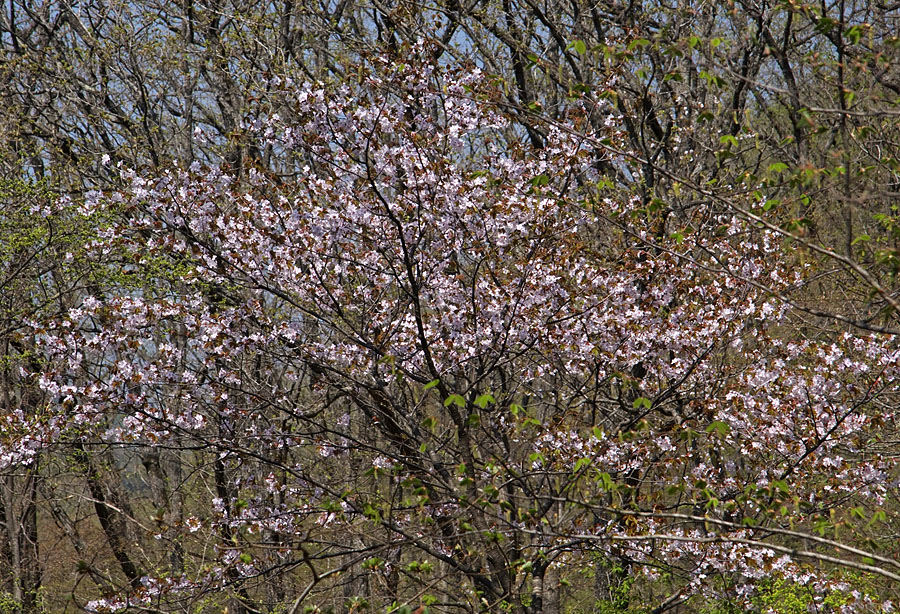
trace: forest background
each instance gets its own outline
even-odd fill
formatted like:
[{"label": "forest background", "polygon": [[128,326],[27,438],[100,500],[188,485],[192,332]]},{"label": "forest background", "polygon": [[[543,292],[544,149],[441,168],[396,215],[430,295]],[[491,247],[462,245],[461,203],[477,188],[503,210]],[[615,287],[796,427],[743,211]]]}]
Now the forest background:
[{"label": "forest background", "polygon": [[459,612],[586,613],[891,611],[900,595],[898,432],[900,217],[900,3],[862,0],[677,2],[545,0],[151,2],[9,0],[0,17],[0,612]]}]

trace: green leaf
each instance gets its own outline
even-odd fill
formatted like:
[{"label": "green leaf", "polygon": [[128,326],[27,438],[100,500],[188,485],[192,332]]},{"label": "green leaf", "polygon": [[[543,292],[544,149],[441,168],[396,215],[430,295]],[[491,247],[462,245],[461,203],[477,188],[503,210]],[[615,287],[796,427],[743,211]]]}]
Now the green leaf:
[{"label": "green leaf", "polygon": [[733,135],[727,134],[720,137],[720,143],[724,145],[728,145],[737,148],[739,144],[736,138]]},{"label": "green leaf", "polygon": [[709,86],[714,86],[718,88],[724,87],[727,83],[727,81],[718,75],[714,75],[704,70],[699,73],[700,77],[706,80]]},{"label": "green leaf", "polygon": [[781,199],[770,199],[765,201],[763,208],[764,211],[768,211],[772,209],[772,208],[781,204]]},{"label": "green leaf", "polygon": [[606,491],[611,491],[616,489],[616,486],[609,473],[601,472],[598,476],[598,480],[600,483],[602,489]]},{"label": "green leaf", "polygon": [[779,173],[784,171],[788,169],[788,165],[782,162],[776,162],[768,166],[768,170],[771,172]]},{"label": "green leaf", "polygon": [[572,42],[572,46],[575,52],[581,55],[585,54],[587,49],[585,43],[581,40],[576,40]]},{"label": "green leaf", "polygon": [[496,404],[496,399],[490,393],[486,393],[479,396],[475,399],[474,403],[478,408],[484,409],[490,404]]},{"label": "green leaf", "polygon": [[637,48],[642,47],[646,47],[644,46],[650,45],[650,41],[644,38],[640,38],[634,40],[627,45],[627,51],[632,51]]},{"label": "green leaf", "polygon": [[863,34],[863,27],[859,25],[855,25],[846,30],[845,35],[847,39],[851,41],[852,44],[858,44]]},{"label": "green leaf", "polygon": [[652,406],[652,402],[648,399],[644,397],[638,397],[633,403],[633,408],[636,409],[644,408],[649,410]]},{"label": "green leaf", "polygon": [[370,503],[365,503],[363,509],[363,513],[365,517],[374,522],[380,522],[381,515],[377,508],[373,507]]},{"label": "green leaf", "polygon": [[884,511],[879,509],[879,510],[875,511],[870,521],[868,526],[872,526],[873,524],[887,522],[887,516]]},{"label": "green leaf", "polygon": [[730,427],[727,423],[720,421],[712,421],[706,429],[706,434],[711,434],[715,433],[721,437],[725,437],[730,431]]},{"label": "green leaf", "polygon": [[855,245],[859,243],[867,242],[871,240],[871,236],[864,234],[857,237],[852,241],[851,245]]},{"label": "green leaf", "polygon": [[586,466],[591,463],[591,458],[581,458],[576,461],[574,468],[574,472],[577,473],[581,468]]},{"label": "green leaf", "polygon": [[533,177],[529,182],[531,185],[537,187],[546,185],[549,183],[549,179],[546,175],[543,174]]},{"label": "green leaf", "polygon": [[464,398],[460,395],[456,394],[451,394],[444,402],[444,406],[448,407],[452,404],[454,404],[461,408],[465,408],[466,402]]},{"label": "green leaf", "polygon": [[779,491],[783,494],[789,494],[790,490],[788,485],[785,481],[781,480],[776,480],[771,483],[771,488]]},{"label": "green leaf", "polygon": [[837,23],[836,20],[829,17],[823,17],[819,19],[815,26],[816,30],[824,34],[828,33],[834,28]]},{"label": "green leaf", "polygon": [[429,390],[439,385],[440,381],[439,379],[435,379],[425,384],[424,389],[425,391]]},{"label": "green leaf", "polygon": [[802,108],[797,111],[799,118],[797,124],[799,127],[808,128],[810,129],[815,127],[815,122],[813,118],[810,110],[806,108]]},{"label": "green leaf", "polygon": [[599,440],[601,440],[605,438],[605,434],[603,430],[599,427],[595,425],[592,429],[592,433],[595,438]]},{"label": "green leaf", "polygon": [[678,431],[678,435],[679,439],[685,441],[690,445],[694,439],[696,435],[696,431],[689,427],[687,427]]},{"label": "green leaf", "polygon": [[590,93],[591,89],[589,85],[582,83],[577,83],[572,85],[570,91],[570,95],[577,98],[576,94],[586,94]]},{"label": "green leaf", "polygon": [[659,198],[653,198],[650,202],[648,209],[651,213],[668,210],[668,206],[665,201]]}]

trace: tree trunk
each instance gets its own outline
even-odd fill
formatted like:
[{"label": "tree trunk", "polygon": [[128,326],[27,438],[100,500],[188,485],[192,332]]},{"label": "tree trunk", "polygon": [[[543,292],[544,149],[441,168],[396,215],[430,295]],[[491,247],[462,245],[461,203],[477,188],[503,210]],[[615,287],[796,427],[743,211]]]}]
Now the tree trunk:
[{"label": "tree trunk", "polygon": [[543,581],[543,596],[542,601],[543,609],[542,614],[560,614],[559,567],[555,564],[549,563],[545,571]]},{"label": "tree trunk", "polygon": [[36,497],[37,491],[37,469],[30,468],[24,477],[8,476],[4,483],[2,507],[3,519],[6,529],[6,540],[3,546],[10,572],[8,584],[12,597],[19,606],[18,611],[24,614],[36,613],[39,609],[38,597],[42,576],[42,569],[39,556]]}]

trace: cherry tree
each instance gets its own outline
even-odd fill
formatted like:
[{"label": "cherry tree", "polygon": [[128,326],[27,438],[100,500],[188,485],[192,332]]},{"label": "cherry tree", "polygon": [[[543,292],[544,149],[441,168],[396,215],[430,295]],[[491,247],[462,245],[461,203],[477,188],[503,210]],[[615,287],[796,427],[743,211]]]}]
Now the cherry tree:
[{"label": "cherry tree", "polygon": [[[86,195],[78,213],[95,221],[98,232],[86,248],[109,281],[49,325],[34,323],[46,364],[39,380],[50,406],[3,432],[3,469],[31,464],[37,449],[67,450],[88,475],[115,470],[140,476],[153,504],[125,506],[90,490],[117,567],[104,573],[86,566],[99,594],[82,606],[89,611],[188,611],[225,593],[232,613],[332,607],[426,607],[437,610],[559,612],[559,573],[570,566],[594,569],[599,599],[630,576],[647,611],[663,612],[691,599],[720,599],[746,606],[769,581],[806,588],[811,608],[882,609],[900,581],[896,544],[878,541],[888,519],[885,503],[896,494],[896,468],[887,446],[894,430],[899,347],[891,335],[809,329],[788,300],[815,276],[798,245],[786,243],[750,193],[726,188],[689,210],[686,229],[669,236],[659,230],[658,211],[627,178],[628,140],[614,106],[576,96],[536,148],[504,114],[498,85],[472,66],[434,66],[427,44],[408,49],[404,63],[376,57],[355,82],[336,85],[271,78],[287,103],[246,128],[292,172],[252,171],[240,179],[219,168],[198,165],[147,174],[119,166],[123,189]],[[596,167],[596,148],[605,148],[622,167],[613,182]]]}]

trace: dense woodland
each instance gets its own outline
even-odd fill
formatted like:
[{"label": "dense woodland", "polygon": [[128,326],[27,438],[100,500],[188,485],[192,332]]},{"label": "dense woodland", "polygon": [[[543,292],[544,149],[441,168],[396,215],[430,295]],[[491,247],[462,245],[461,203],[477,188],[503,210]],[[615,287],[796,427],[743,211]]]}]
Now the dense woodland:
[{"label": "dense woodland", "polygon": [[0,613],[459,614],[585,614],[891,612],[900,598],[900,12],[897,1],[386,0],[230,1],[8,0],[0,18]]}]

